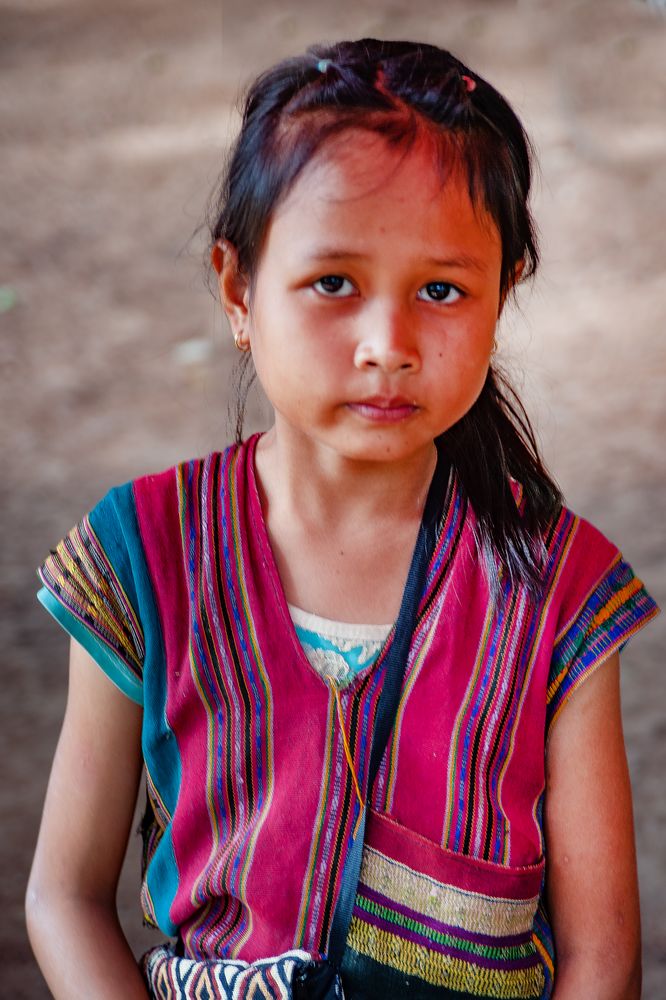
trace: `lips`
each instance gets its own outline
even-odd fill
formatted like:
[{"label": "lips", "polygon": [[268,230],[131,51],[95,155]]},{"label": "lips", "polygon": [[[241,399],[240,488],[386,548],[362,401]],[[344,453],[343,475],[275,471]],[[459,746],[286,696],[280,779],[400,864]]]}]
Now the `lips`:
[{"label": "lips", "polygon": [[347,404],[350,410],[366,420],[381,423],[390,423],[402,421],[410,417],[418,410],[418,406],[412,401],[405,397],[397,396],[392,397],[380,396],[375,396]]}]

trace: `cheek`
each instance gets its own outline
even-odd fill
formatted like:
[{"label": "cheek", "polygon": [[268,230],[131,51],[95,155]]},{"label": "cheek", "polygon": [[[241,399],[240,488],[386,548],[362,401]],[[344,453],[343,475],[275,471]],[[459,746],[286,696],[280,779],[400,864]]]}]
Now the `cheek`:
[{"label": "cheek", "polygon": [[447,331],[447,335],[441,343],[437,351],[437,360],[440,365],[448,366],[452,373],[456,371],[461,379],[472,378],[481,371],[486,369],[490,360],[494,342],[495,322],[484,322],[479,324],[473,323],[465,323]]},{"label": "cheek", "polygon": [[443,396],[457,409],[466,410],[471,406],[480,393],[485,382],[491,358],[494,329],[494,325],[481,332],[477,329],[459,331],[459,335],[442,344],[437,351],[435,362],[436,378]]}]

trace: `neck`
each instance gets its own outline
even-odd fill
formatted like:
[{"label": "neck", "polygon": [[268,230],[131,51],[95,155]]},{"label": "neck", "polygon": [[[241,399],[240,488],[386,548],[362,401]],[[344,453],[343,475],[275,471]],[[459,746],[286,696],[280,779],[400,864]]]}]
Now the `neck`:
[{"label": "neck", "polygon": [[436,449],[434,443],[403,460],[370,461],[348,458],[309,438],[296,440],[291,436],[283,434],[274,426],[258,442],[256,456],[256,472],[264,506],[274,512],[283,511],[303,524],[332,525],[338,530],[352,524],[360,527],[369,523],[387,525],[409,524],[420,520],[436,462]]}]

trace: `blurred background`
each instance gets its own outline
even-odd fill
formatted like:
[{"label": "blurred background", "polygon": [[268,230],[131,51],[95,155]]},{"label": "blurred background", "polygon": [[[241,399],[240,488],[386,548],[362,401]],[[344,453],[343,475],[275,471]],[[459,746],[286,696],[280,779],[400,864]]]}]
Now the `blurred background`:
[{"label": "blurred background", "polygon": [[[620,546],[662,606],[666,601],[666,351],[665,245],[666,219],[666,15],[660,0],[414,0],[407,5],[384,0],[196,0],[187,4],[174,0],[0,0],[0,135],[1,139],[0,338],[2,446],[1,703],[2,772],[0,861],[2,994],[17,999],[49,995],[30,954],[24,930],[22,898],[66,694],[66,640],[34,600],[34,566],[111,485],[223,446],[231,439],[226,403],[233,394],[234,345],[204,278],[201,222],[236,120],[238,94],[258,70],[314,41],[365,35],[418,38],[448,47],[502,89],[522,115],[542,161],[535,206],[543,243],[543,272],[501,321],[500,351],[534,418],[546,456],[574,509],[591,519]],[[666,806],[665,621],[660,619],[625,650],[623,679],[626,736],[634,789],[645,942],[645,997],[662,997],[666,972]],[[139,925],[139,844],[133,837],[120,892],[122,920],[137,953],[159,939]],[[267,425],[267,407],[255,396],[249,409],[248,430]]]}]

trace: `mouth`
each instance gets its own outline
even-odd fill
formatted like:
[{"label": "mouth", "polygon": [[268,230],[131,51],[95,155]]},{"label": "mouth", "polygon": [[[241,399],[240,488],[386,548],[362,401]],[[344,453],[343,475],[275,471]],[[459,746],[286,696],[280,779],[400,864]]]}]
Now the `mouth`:
[{"label": "mouth", "polygon": [[366,420],[377,423],[395,423],[407,419],[420,409],[416,404],[405,397],[397,397],[374,396],[347,404],[350,410]]}]

